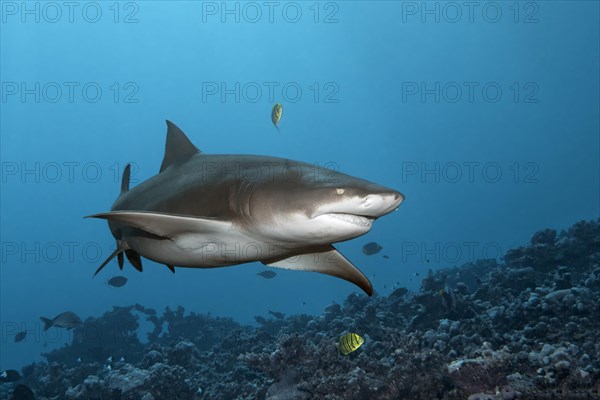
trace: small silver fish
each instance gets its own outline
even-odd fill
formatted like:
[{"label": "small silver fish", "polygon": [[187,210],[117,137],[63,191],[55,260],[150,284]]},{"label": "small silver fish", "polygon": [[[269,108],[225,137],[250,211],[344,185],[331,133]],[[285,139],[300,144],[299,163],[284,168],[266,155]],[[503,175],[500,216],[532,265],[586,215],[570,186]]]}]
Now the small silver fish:
[{"label": "small silver fish", "polygon": [[44,317],[39,317],[44,323],[44,329],[45,331],[54,326],[54,327],[71,329],[82,326],[82,322],[80,318],[73,312],[68,311],[60,314],[53,319],[52,320]]},{"label": "small silver fish", "polygon": [[375,242],[369,242],[363,246],[362,251],[365,255],[373,255],[378,253],[384,248]]},{"label": "small silver fish", "polygon": [[16,342],[20,342],[24,340],[27,334],[27,331],[21,331],[15,335],[14,341]]},{"label": "small silver fish", "polygon": [[266,270],[258,273],[256,274],[266,279],[270,279],[274,278],[277,274],[273,271]]},{"label": "small silver fish", "polygon": [[274,311],[269,310],[269,314],[273,315],[276,319],[284,319],[284,314],[280,312]]},{"label": "small silver fish", "polygon": [[107,281],[107,284],[113,287],[119,288],[124,286],[127,282],[128,280],[126,277],[122,276],[115,276],[113,277]]}]

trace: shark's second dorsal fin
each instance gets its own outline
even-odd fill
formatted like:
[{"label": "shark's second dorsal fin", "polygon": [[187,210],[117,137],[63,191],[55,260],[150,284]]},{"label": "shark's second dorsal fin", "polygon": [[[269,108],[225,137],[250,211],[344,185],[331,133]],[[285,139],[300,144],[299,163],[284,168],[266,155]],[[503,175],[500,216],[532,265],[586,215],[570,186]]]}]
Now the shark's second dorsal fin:
[{"label": "shark's second dorsal fin", "polygon": [[127,164],[123,172],[121,186],[121,195],[129,190],[130,178],[130,171],[131,169],[130,164]]},{"label": "shark's second dorsal fin", "polygon": [[167,120],[167,128],[168,126],[165,152],[160,171],[161,172],[173,164],[182,163],[186,161],[194,155],[199,153],[201,151],[195,146],[194,146],[184,133],[174,124]]}]

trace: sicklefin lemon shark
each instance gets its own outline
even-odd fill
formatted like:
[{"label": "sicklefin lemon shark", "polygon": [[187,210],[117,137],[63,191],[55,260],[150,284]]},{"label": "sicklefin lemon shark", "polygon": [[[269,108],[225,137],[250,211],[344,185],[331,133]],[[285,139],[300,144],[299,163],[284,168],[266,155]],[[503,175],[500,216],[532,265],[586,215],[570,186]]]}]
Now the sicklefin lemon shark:
[{"label": "sicklefin lemon shark", "polygon": [[357,237],[370,231],[373,221],[397,208],[404,198],[402,194],[392,189],[316,165],[274,157],[250,155],[215,155],[202,153],[176,125],[167,120],[167,138],[164,158],[158,174],[130,189],[130,165],[124,170],[120,193],[109,212],[88,216],[107,220],[110,229],[117,242],[117,248],[97,270],[96,275],[115,255],[122,270],[124,253],[135,269],[142,270],[141,256],[166,265],[174,272],[174,267],[206,268],[227,266],[257,261],[272,267],[319,272],[341,278],[353,283],[371,295],[374,289],[364,274],[334,248],[332,244]]}]

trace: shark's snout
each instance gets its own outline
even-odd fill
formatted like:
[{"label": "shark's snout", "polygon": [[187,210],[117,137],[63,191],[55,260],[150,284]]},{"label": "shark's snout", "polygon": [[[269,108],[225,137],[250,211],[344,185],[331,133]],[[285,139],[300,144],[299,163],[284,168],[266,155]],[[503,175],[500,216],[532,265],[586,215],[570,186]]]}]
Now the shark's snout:
[{"label": "shark's snout", "polygon": [[391,206],[392,206],[390,211],[394,210],[404,201],[405,197],[402,193],[395,191],[393,191],[391,195]]},{"label": "shark's snout", "polygon": [[375,219],[389,213],[397,208],[405,197],[399,192],[389,189],[373,191],[366,195],[355,195],[333,202],[322,205],[312,217],[327,214],[345,214],[364,217],[374,220]]},{"label": "shark's snout", "polygon": [[359,209],[363,212],[357,212],[363,215],[373,217],[378,217],[386,214],[397,208],[405,197],[399,192],[391,190],[392,191],[367,195],[360,204]]}]

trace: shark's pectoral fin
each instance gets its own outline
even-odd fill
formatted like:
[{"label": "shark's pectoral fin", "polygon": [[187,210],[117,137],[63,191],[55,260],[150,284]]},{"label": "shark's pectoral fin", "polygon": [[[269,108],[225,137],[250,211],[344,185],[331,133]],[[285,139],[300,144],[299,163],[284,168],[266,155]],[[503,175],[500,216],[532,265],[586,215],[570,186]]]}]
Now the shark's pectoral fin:
[{"label": "shark's pectoral fin", "polygon": [[209,236],[221,234],[231,229],[232,223],[222,221],[215,219],[162,213],[139,211],[114,211],[110,212],[92,215],[85,218],[99,218],[121,223],[133,227],[140,229],[160,237],[168,238],[174,241],[177,246],[184,250],[197,250],[205,247],[207,242],[198,239],[203,235]]},{"label": "shark's pectoral fin", "polygon": [[371,296],[373,292],[372,285],[365,275],[341,254],[331,245],[324,245],[307,248],[288,254],[281,258],[263,261],[263,264],[268,266],[296,270],[312,271],[330,275],[343,279],[355,284]]},{"label": "shark's pectoral fin", "polygon": [[175,269],[173,265],[167,264],[166,263],[167,268],[173,273],[175,273]]}]

